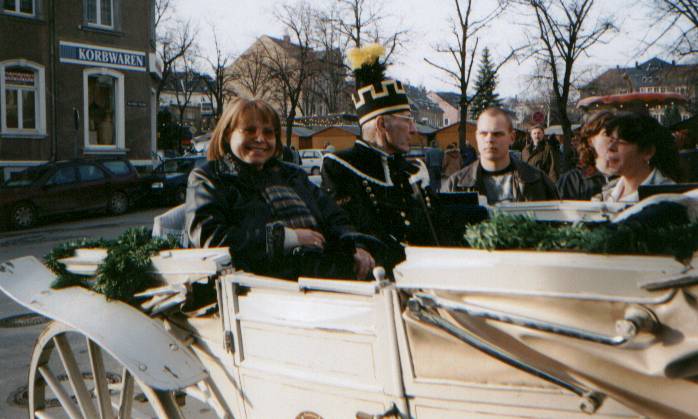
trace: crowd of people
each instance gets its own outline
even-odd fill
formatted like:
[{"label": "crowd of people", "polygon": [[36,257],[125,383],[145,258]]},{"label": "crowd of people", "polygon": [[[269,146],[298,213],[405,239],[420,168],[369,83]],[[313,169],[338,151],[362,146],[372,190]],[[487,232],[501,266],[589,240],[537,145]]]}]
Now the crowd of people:
[{"label": "crowd of people", "polygon": [[207,163],[190,174],[186,203],[186,232],[193,247],[228,246],[237,267],[253,273],[291,279],[303,276],[363,279],[371,276],[374,265],[384,266],[388,271],[405,258],[404,245],[451,245],[448,232],[465,223],[454,214],[444,217],[437,192],[446,178],[444,192],[475,192],[485,197],[488,203],[565,199],[595,199],[617,202],[638,201],[638,186],[672,183],[678,179],[678,156],[671,133],[648,115],[600,112],[587,121],[576,140],[578,164],[560,175],[560,148],[544,138],[543,126],[531,127],[529,141],[518,159],[509,151],[515,137],[511,116],[499,108],[488,108],[478,117],[476,130],[477,150],[458,150],[454,143],[442,151],[435,147],[426,155],[426,162],[405,159],[416,127],[405,90],[399,81],[385,78],[379,58],[381,49],[356,54],[353,64],[357,89],[353,96],[362,135],[352,148],[326,154],[322,169],[322,187],[315,186],[300,167],[282,160],[281,124],[278,114],[264,101],[239,98],[226,108],[213,133]]}]

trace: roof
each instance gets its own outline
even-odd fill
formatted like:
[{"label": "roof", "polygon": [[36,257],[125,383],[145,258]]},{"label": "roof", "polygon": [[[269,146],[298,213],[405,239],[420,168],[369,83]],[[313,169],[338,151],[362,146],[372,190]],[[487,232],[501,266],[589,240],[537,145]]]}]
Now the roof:
[{"label": "roof", "polygon": [[452,106],[457,109],[459,108],[460,104],[459,105],[461,95],[459,94],[461,93],[449,92],[435,92],[436,96],[437,95]]},{"label": "roof", "polygon": [[427,95],[427,90],[423,87],[419,87],[406,84],[403,84],[410,102],[411,107],[419,109],[423,109],[436,111],[440,111],[441,109],[438,104],[431,100]]},{"label": "roof", "polygon": [[646,104],[649,106],[654,106],[673,103],[684,104],[688,101],[686,97],[677,93],[630,93],[628,94],[622,94],[602,96],[592,96],[584,98],[578,101],[577,108],[585,109],[597,105],[608,105],[610,106],[630,104]]},{"label": "roof", "polygon": [[637,90],[642,87],[649,87],[661,85],[684,85],[689,84],[698,80],[698,64],[694,64],[684,65],[667,62],[655,57],[641,64],[637,64],[633,67],[618,67],[606,71],[582,88],[582,90],[595,90],[603,91],[604,87],[621,85],[630,87],[632,83],[632,90]]}]

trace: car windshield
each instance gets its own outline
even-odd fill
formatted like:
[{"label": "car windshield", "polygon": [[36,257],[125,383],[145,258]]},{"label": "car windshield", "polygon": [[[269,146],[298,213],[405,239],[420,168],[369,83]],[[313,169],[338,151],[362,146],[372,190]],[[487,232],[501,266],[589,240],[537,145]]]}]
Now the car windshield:
[{"label": "car windshield", "polygon": [[12,178],[6,182],[3,186],[8,187],[24,187],[32,185],[36,181],[45,174],[48,169],[47,167],[38,167],[29,169],[23,171],[12,175]]}]

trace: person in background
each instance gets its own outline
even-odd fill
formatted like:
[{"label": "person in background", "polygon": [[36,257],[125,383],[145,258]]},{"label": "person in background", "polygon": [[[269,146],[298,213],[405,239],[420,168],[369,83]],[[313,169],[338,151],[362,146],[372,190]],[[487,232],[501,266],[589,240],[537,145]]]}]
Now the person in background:
[{"label": "person in background", "polygon": [[336,150],[335,146],[329,142],[326,142],[325,147],[324,149],[325,153],[334,153]]},{"label": "person in background", "polygon": [[444,157],[444,153],[439,146],[437,140],[432,140],[430,148],[425,151],[425,161],[430,177],[430,185],[433,192],[438,192],[441,186],[442,168]]},{"label": "person in background", "polygon": [[264,101],[239,98],[227,106],[213,133],[206,165],[193,170],[189,177],[185,208],[186,232],[193,247],[228,247],[236,268],[252,273],[290,279],[305,276],[332,278],[367,278],[376,263],[368,249],[376,239],[356,232],[348,217],[323,190],[313,185],[300,167],[279,160],[282,150],[280,120],[277,113]]},{"label": "person in background", "polygon": [[558,199],[557,191],[551,180],[541,171],[522,161],[510,156],[509,149],[514,139],[513,125],[510,116],[500,108],[489,108],[482,112],[477,121],[476,137],[480,159],[455,173],[448,180],[448,192],[474,191],[487,197],[488,204],[493,205],[500,202],[513,202]]},{"label": "person in background", "polygon": [[578,166],[563,174],[558,180],[556,185],[561,199],[578,200],[589,200],[594,196],[600,193],[609,180],[606,156],[607,145],[610,138],[604,127],[614,115],[608,111],[602,111],[595,114],[584,124],[575,140],[578,157]]},{"label": "person in background", "polygon": [[[466,166],[477,160],[478,157],[475,148],[466,140],[464,147],[460,150],[461,160],[461,167]],[[456,146],[454,142],[454,149]]]},{"label": "person in background", "polygon": [[535,125],[529,130],[530,140],[525,146],[522,151],[521,158],[524,162],[543,171],[551,180],[556,181],[559,175],[560,154],[558,148],[550,142],[545,140],[545,135],[543,126],[539,125]]},{"label": "person in background", "polygon": [[455,142],[448,145],[444,155],[442,170],[442,177],[448,178],[452,175],[458,171],[463,167],[461,157],[461,155],[457,147]]},{"label": "person in background", "polygon": [[673,184],[679,177],[678,153],[671,132],[651,116],[636,113],[624,112],[616,115],[605,124],[604,128],[608,136],[606,148],[606,164],[608,172],[620,177],[606,185],[599,196],[601,200],[609,202],[635,202],[639,200],[638,188],[642,185],[658,185]]}]

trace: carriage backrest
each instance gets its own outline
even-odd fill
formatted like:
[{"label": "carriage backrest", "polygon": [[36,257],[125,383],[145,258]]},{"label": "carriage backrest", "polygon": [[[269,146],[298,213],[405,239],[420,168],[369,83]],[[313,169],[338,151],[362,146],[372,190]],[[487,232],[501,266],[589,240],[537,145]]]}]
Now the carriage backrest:
[{"label": "carriage backrest", "polygon": [[183,204],[173,208],[162,214],[154,218],[152,236],[164,238],[168,236],[176,236],[183,248],[187,248],[189,244],[188,236],[185,230],[185,204]]}]

